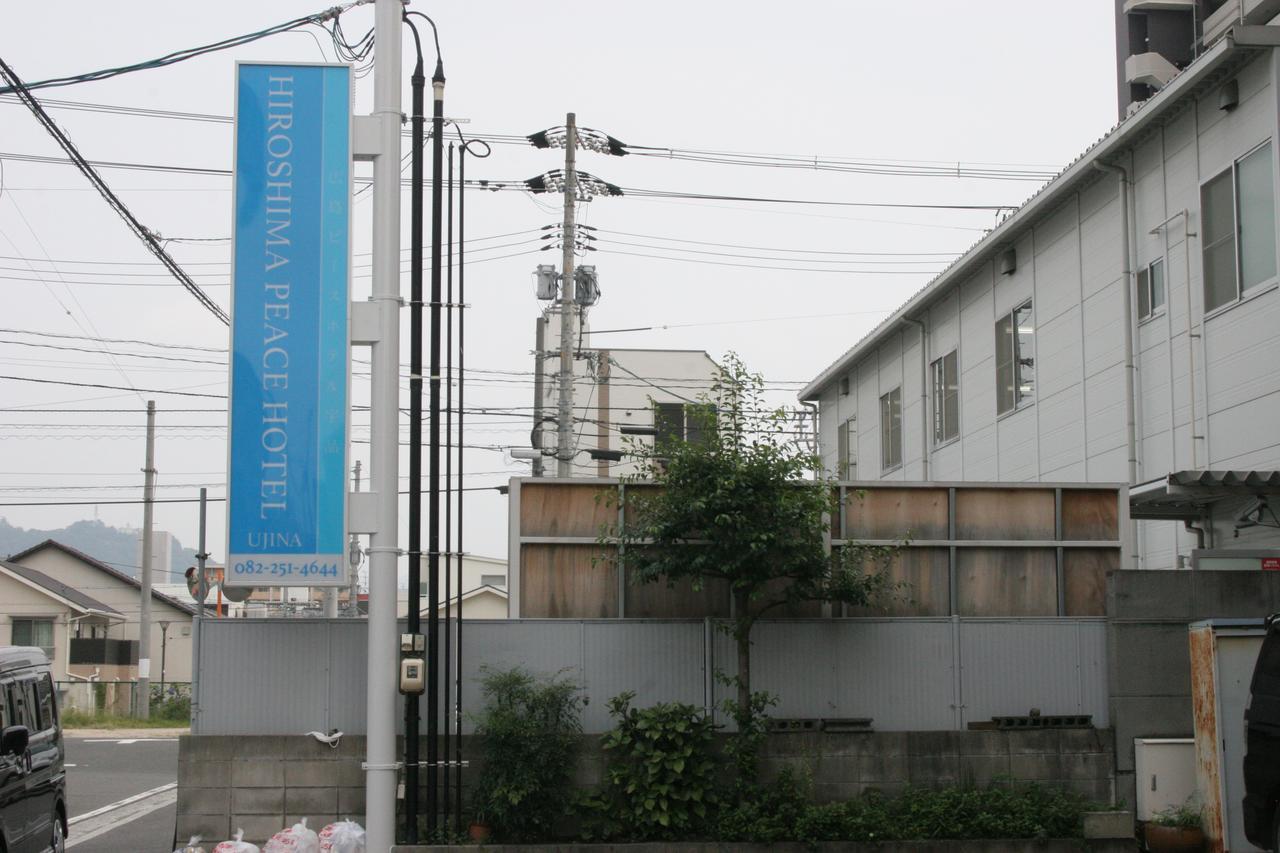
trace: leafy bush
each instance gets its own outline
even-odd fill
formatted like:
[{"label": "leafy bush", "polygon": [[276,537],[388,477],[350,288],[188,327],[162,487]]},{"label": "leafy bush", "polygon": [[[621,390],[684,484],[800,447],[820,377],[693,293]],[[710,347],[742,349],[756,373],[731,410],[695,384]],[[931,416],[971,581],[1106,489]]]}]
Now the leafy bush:
[{"label": "leafy bush", "polygon": [[631,707],[634,692],[626,692],[608,701],[609,710],[616,726],[604,736],[602,745],[608,759],[605,786],[598,796],[586,800],[588,813],[604,837],[668,840],[700,833],[717,801],[714,744],[714,725],[702,709],[683,703],[665,703],[642,709]]},{"label": "leafy bush", "polygon": [[189,690],[182,690],[170,685],[163,690],[157,685],[151,689],[150,704],[150,715],[152,719],[169,721],[176,724],[189,725],[191,718],[191,698]]},{"label": "leafy bush", "polygon": [[475,718],[483,766],[476,783],[472,803],[476,821],[489,824],[498,840],[529,841],[551,837],[556,823],[566,815],[571,798],[573,773],[579,745],[581,700],[577,685],[563,678],[540,679],[520,667],[509,670],[483,670],[482,687],[486,706]]},{"label": "leafy bush", "polygon": [[1157,825],[1183,829],[1202,828],[1202,809],[1192,798],[1180,805],[1171,806],[1154,814],[1151,822]]},{"label": "leafy bush", "polygon": [[785,768],[773,784],[765,786],[739,784],[732,804],[721,810],[716,830],[716,839],[724,841],[772,843],[797,839],[796,826],[809,808],[810,788],[809,779],[791,768]]},{"label": "leafy bush", "polygon": [[762,790],[761,799],[741,802],[721,813],[717,837],[728,841],[770,843],[787,840],[815,843],[827,841],[877,842],[887,840],[978,839],[1011,838],[1079,838],[1082,834],[1082,813],[1088,804],[1079,796],[1053,788],[1030,786],[1016,789],[1001,787],[983,788],[909,789],[893,800],[873,792],[845,802],[821,805],[809,805],[806,786],[801,778],[785,771],[774,786]]},{"label": "leafy bush", "polygon": [[1082,812],[1087,804],[1080,796],[1054,788],[1032,785],[1026,787],[954,788],[939,790],[909,789],[892,803],[896,830],[902,838],[928,839],[937,838],[1060,838],[1079,837],[1082,833]]}]

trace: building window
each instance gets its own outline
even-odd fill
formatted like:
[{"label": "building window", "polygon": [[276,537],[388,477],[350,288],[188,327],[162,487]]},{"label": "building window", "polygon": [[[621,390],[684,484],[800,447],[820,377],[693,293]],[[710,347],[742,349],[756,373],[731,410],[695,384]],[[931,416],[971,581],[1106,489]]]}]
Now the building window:
[{"label": "building window", "polygon": [[1139,319],[1146,319],[1154,316],[1165,303],[1165,289],[1163,263],[1163,259],[1156,259],[1146,267],[1138,271],[1137,280]]},{"label": "building window", "polygon": [[1210,311],[1236,300],[1245,291],[1276,276],[1276,224],[1272,176],[1271,143],[1267,142],[1203,185],[1201,189],[1201,203],[1205,310]]},{"label": "building window", "polygon": [[901,388],[898,387],[880,397],[882,471],[887,471],[902,465],[902,429]]},{"label": "building window", "polygon": [[506,576],[501,574],[483,574],[480,578],[480,582],[482,586],[489,586],[503,589],[506,585]]},{"label": "building window", "polygon": [[959,411],[958,366],[957,352],[953,351],[931,363],[933,390],[933,439],[935,445],[944,443],[958,436],[959,428]]},{"label": "building window", "polygon": [[12,622],[11,643],[16,646],[32,646],[41,648],[48,659],[53,660],[54,654],[53,628],[54,624],[52,619],[20,619],[14,618]]},{"label": "building window", "polygon": [[996,344],[997,414],[1005,414],[1031,401],[1034,397],[1035,370],[1034,357],[1034,329],[1032,317],[1032,302],[1028,300],[997,320],[995,328]]},{"label": "building window", "polygon": [[686,441],[696,443],[708,443],[715,428],[716,407],[712,404],[654,403],[655,445],[660,447],[674,441]]},{"label": "building window", "polygon": [[856,416],[849,418],[838,426],[837,437],[838,455],[836,477],[840,480],[856,480],[856,451],[857,443]]}]

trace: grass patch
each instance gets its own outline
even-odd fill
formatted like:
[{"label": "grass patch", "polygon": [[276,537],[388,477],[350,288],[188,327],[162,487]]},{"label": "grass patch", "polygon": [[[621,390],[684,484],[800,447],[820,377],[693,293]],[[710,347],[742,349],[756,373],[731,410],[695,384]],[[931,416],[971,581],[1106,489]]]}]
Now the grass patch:
[{"label": "grass patch", "polygon": [[66,729],[134,729],[187,727],[190,723],[189,719],[177,719],[154,716],[147,720],[111,714],[92,714],[74,709],[66,709],[61,716],[62,726]]}]

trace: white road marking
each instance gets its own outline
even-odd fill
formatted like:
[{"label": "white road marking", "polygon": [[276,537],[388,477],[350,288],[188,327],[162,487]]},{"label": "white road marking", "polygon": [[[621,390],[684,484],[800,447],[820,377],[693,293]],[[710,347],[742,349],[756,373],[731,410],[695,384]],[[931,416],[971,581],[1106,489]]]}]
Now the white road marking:
[{"label": "white road marking", "polygon": [[68,822],[71,827],[81,822],[129,805],[149,797],[175,789],[176,781],[131,796],[83,814],[71,817]]},{"label": "white road marking", "polygon": [[176,781],[132,796],[92,811],[71,818],[68,823],[73,829],[66,845],[68,849],[167,806],[177,803]]},{"label": "white road marking", "polygon": [[83,743],[108,743],[124,745],[130,744],[141,743],[176,742],[179,738],[173,737],[171,738],[136,738],[116,739],[112,738],[104,739],[85,739]]},{"label": "white road marking", "polygon": [[79,765],[74,763],[64,763],[64,767],[67,768],[75,768],[79,767]]}]

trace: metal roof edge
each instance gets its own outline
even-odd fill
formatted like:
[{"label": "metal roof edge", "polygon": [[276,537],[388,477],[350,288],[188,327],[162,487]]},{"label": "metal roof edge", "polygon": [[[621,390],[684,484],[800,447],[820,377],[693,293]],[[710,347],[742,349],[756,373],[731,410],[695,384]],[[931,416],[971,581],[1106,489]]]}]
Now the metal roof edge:
[{"label": "metal roof edge", "polygon": [[1218,68],[1235,53],[1236,41],[1234,28],[1147,101],[1136,112],[1119,123],[1048,182],[1027,201],[922,288],[897,310],[873,329],[801,390],[797,396],[800,401],[813,400],[832,381],[906,317],[945,288],[959,283],[978,266],[987,261],[989,253],[1011,241],[1012,234],[1024,226],[1026,222],[1060,199],[1082,176],[1094,173],[1093,165],[1128,144],[1133,137],[1180,99],[1186,92]]}]

